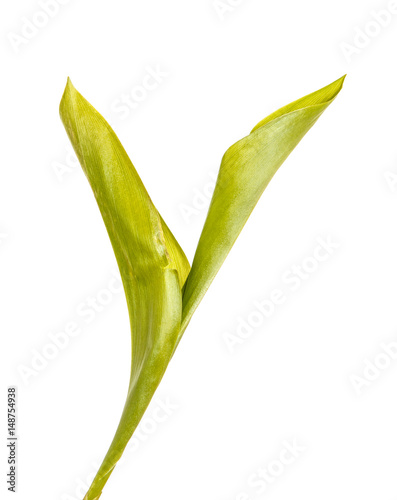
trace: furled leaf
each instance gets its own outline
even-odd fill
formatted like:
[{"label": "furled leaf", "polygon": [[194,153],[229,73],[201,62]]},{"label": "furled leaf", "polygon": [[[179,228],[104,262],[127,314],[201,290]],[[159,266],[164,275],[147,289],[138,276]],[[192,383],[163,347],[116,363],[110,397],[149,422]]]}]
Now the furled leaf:
[{"label": "furled leaf", "polygon": [[215,188],[207,216],[183,294],[183,317],[180,338],[185,330],[194,312],[220,268],[264,190],[277,170],[304,136],[335,98],[341,89],[345,76],[341,79],[278,110],[257,124],[250,134],[231,146],[223,156]]},{"label": "furled leaf", "polygon": [[60,106],[61,118],[84,171],[93,190],[113,247],[123,281],[131,324],[132,352],[131,376],[127,398],[119,425],[108,452],[84,500],[97,500],[105,484],[145,411],[194,312],[230,250],[266,186],[282,163],[340,91],[343,83],[343,78],[330,85],[282,108],[257,124],[249,135],[230,147],[223,157],[213,197],[191,269],[183,251],[154,206],[135,169],[118,139],[103,117],[77,92],[69,79]]},{"label": "furled leaf", "polygon": [[173,352],[180,327],[182,298],[181,289],[190,267],[186,258],[170,231],[157,212],[128,156],[113,131],[103,118],[74,88],[69,79],[60,107],[60,114],[66,130],[94,193],[111,241],[118,263],[127,300],[130,318],[132,339],[132,360],[131,375],[127,399],[120,423],[109,450],[87,495],[86,500],[98,499],[102,489],[148,405],[164,373]]}]

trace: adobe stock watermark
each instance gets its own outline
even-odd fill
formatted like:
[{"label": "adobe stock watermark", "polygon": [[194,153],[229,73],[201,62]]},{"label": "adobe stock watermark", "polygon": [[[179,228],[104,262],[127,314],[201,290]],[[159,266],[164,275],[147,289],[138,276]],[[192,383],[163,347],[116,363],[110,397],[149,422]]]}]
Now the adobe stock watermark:
[{"label": "adobe stock watermark", "polygon": [[225,19],[229,14],[234,12],[245,0],[213,0],[213,7],[215,10],[217,14],[220,21],[224,21]]},{"label": "adobe stock watermark", "polygon": [[266,297],[258,301],[254,301],[252,310],[244,316],[238,316],[236,326],[233,332],[225,332],[222,336],[229,353],[233,354],[239,346],[243,344],[253,335],[254,331],[261,327],[265,321],[273,316],[278,308],[280,308],[287,300],[289,296],[301,288],[301,286],[313,276],[335,252],[341,245],[329,236],[325,238],[321,237],[316,237],[316,245],[313,249],[311,255],[305,258],[298,264],[294,264],[284,271],[281,277],[282,285],[273,289]]},{"label": "adobe stock watermark", "polygon": [[260,467],[247,477],[248,488],[238,493],[234,498],[236,500],[250,500],[267,492],[270,487],[279,480],[307,450],[307,448],[298,443],[296,438],[292,439],[282,441],[281,449],[273,460],[269,461],[265,465]]},{"label": "adobe stock watermark", "polygon": [[357,395],[361,395],[364,391],[378,381],[379,378],[392,366],[397,364],[397,341],[392,341],[390,342],[383,342],[380,344],[380,348],[377,354],[370,358],[365,358],[363,361],[363,366],[360,372],[360,374],[356,373],[351,374],[349,378],[352,385]]},{"label": "adobe stock watermark", "polygon": [[[180,404],[177,404],[168,397],[160,397],[155,397],[153,410],[147,415],[145,414],[133,435],[117,465],[118,468],[124,464],[130,456],[134,453],[157,433],[160,427],[180,408]],[[65,493],[61,495],[61,500],[80,500],[84,497],[100,466],[99,460],[92,463],[92,470],[84,479],[78,478],[75,481],[75,488],[73,494]]]},{"label": "adobe stock watermark", "polygon": [[390,170],[386,170],[383,174],[385,180],[391,192],[394,193],[397,191],[397,173]]},{"label": "adobe stock watermark", "polygon": [[3,245],[8,238],[8,234],[4,233],[5,232],[0,232],[0,247],[3,246]]},{"label": "adobe stock watermark", "polygon": [[70,0],[39,0],[38,5],[39,7],[33,15],[29,18],[25,16],[21,18],[21,25],[18,32],[8,32],[7,37],[15,53],[18,53],[38,35],[51,21],[54,18],[58,15],[61,10],[61,7],[70,3]]},{"label": "adobe stock watermark", "polygon": [[133,85],[127,92],[123,93],[116,99],[112,103],[110,107],[113,113],[117,115],[121,119],[125,119],[129,117],[131,112],[136,109],[157,89],[162,85],[165,79],[169,77],[169,73],[165,71],[158,65],[154,67],[146,65],[145,69],[146,73],[139,84]]},{"label": "adobe stock watermark", "polygon": [[48,342],[44,344],[41,348],[31,350],[30,354],[30,358],[27,364],[18,364],[17,370],[22,380],[26,387],[31,383],[32,379],[36,379],[69,345],[73,339],[81,335],[85,327],[89,325],[113,303],[115,296],[119,295],[123,289],[120,276],[117,272],[114,272],[112,277],[108,279],[107,284],[96,292],[96,294],[87,296],[85,300],[81,301],[76,308],[75,317],[65,322],[63,326],[54,331],[49,332],[47,335]]},{"label": "adobe stock watermark", "polygon": [[54,161],[51,163],[51,167],[57,179],[61,183],[63,183],[65,179],[78,170],[79,163],[76,155],[71,145],[67,145],[65,149],[66,149],[65,158],[61,161]]},{"label": "adobe stock watermark", "polygon": [[350,63],[353,57],[359,54],[371,44],[372,40],[378,37],[382,32],[386,28],[390,25],[393,20],[393,16],[397,14],[397,0],[390,0],[383,9],[375,11],[375,10],[370,11],[371,20],[361,27],[357,26],[353,28],[354,33],[353,34],[350,42],[345,41],[340,43],[340,48],[347,62]]},{"label": "adobe stock watermark", "polygon": [[192,191],[191,197],[189,202],[185,203],[179,203],[178,209],[184,221],[189,225],[195,217],[208,210],[212,196],[214,191],[217,178],[217,173],[210,171],[208,175],[210,179],[201,189],[195,188]]}]

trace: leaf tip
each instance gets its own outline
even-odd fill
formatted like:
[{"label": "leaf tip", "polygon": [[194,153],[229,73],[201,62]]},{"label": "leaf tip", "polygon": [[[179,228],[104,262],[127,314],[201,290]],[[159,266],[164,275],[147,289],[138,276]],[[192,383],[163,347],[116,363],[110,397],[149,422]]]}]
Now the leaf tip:
[{"label": "leaf tip", "polygon": [[64,116],[65,107],[66,107],[69,102],[70,104],[72,97],[77,95],[77,91],[72,83],[72,82],[69,76],[61,99],[60,105],[60,109],[59,107],[61,118]]},{"label": "leaf tip", "polygon": [[75,89],[71,80],[69,76],[67,77],[67,81],[65,89],[71,89],[75,90]]},{"label": "leaf tip", "polygon": [[335,97],[339,93],[342,88],[347,75],[348,74],[345,74],[337,80],[332,84],[330,85],[334,85],[337,87]]}]

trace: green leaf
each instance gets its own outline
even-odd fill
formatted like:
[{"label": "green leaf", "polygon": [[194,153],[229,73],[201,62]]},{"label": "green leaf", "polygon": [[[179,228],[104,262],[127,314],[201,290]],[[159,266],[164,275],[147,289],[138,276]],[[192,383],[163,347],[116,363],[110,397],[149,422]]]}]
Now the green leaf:
[{"label": "green leaf", "polygon": [[183,251],[154,206],[143,184],[120,142],[107,122],[74,88],[69,79],[60,106],[60,114],[69,137],[94,193],[114,250],[123,282],[131,324],[132,352],[131,374],[127,398],[119,425],[108,452],[84,500],[98,500],[104,486],[145,411],[160,381],[181,337],[198,305],[222,264],[266,186],[282,163],[340,91],[344,77],[330,85],[282,108],[257,124],[249,135],[229,148],[222,159],[216,186],[191,269]]},{"label": "green leaf", "polygon": [[277,170],[304,136],[335,98],[341,89],[345,76],[333,83],[278,110],[257,124],[250,134],[233,145],[227,150],[222,160],[215,188],[207,216],[183,294],[183,317],[180,338],[185,330],[195,310],[202,299],[233,245],[264,190]]},{"label": "green leaf", "polygon": [[132,361],[130,382],[127,398],[121,420],[109,450],[85,499],[92,500],[99,497],[103,487],[139,422],[161,380],[172,355],[180,329],[182,296],[181,289],[190,267],[186,257],[170,231],[161,218],[149,197],[141,180],[117,137],[104,119],[74,88],[69,79],[60,106],[60,115],[73,146],[94,193],[114,250],[123,282],[130,317],[132,344]]}]

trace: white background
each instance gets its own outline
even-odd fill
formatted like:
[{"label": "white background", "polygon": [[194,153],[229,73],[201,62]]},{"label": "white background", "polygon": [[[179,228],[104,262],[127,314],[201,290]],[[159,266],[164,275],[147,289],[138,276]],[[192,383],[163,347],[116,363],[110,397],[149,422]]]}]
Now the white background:
[{"label": "white background", "polygon": [[[208,205],[204,198],[224,151],[270,112],[349,73],[343,91],[274,177],[190,325],[144,419],[145,426],[123,464],[116,468],[104,491],[102,499],[277,500],[396,499],[397,437],[397,359],[359,390],[352,382],[352,375],[362,378],[369,361],[386,362],[380,343],[397,342],[397,196],[393,175],[397,175],[396,132],[397,95],[397,13],[382,16],[384,26],[372,22],[376,13],[389,7],[385,0],[284,1],[237,0],[188,2],[184,0],[134,2],[93,0],[66,0],[50,20],[39,16],[43,9],[36,0],[1,2],[1,113],[0,248],[2,469],[1,494],[28,500],[82,500],[86,483],[105,454],[120,417],[128,382],[130,342],[127,309],[122,293],[107,293],[117,263],[89,185],[69,154],[67,137],[58,115],[58,106],[68,75],[78,90],[108,119],[128,151],[151,196],[191,260]],[[19,386],[19,481],[16,495],[6,490],[6,387]],[[285,301],[233,349],[228,348],[224,334],[237,335],[238,327],[275,288],[283,290]],[[314,254],[318,238],[329,238],[340,246],[292,291],[282,276]],[[123,94],[135,93],[152,69],[166,74],[124,118],[115,109]],[[73,321],[80,332],[56,353],[49,335],[61,332]],[[301,447],[296,460],[280,469],[278,461],[286,440]],[[265,490],[253,485],[260,468],[281,472]],[[83,317],[89,297],[109,300],[102,310]],[[14,42],[31,20],[44,23],[23,42]],[[24,378],[21,374],[45,352],[54,356]],[[151,417],[166,400],[173,406],[159,423]]]}]

